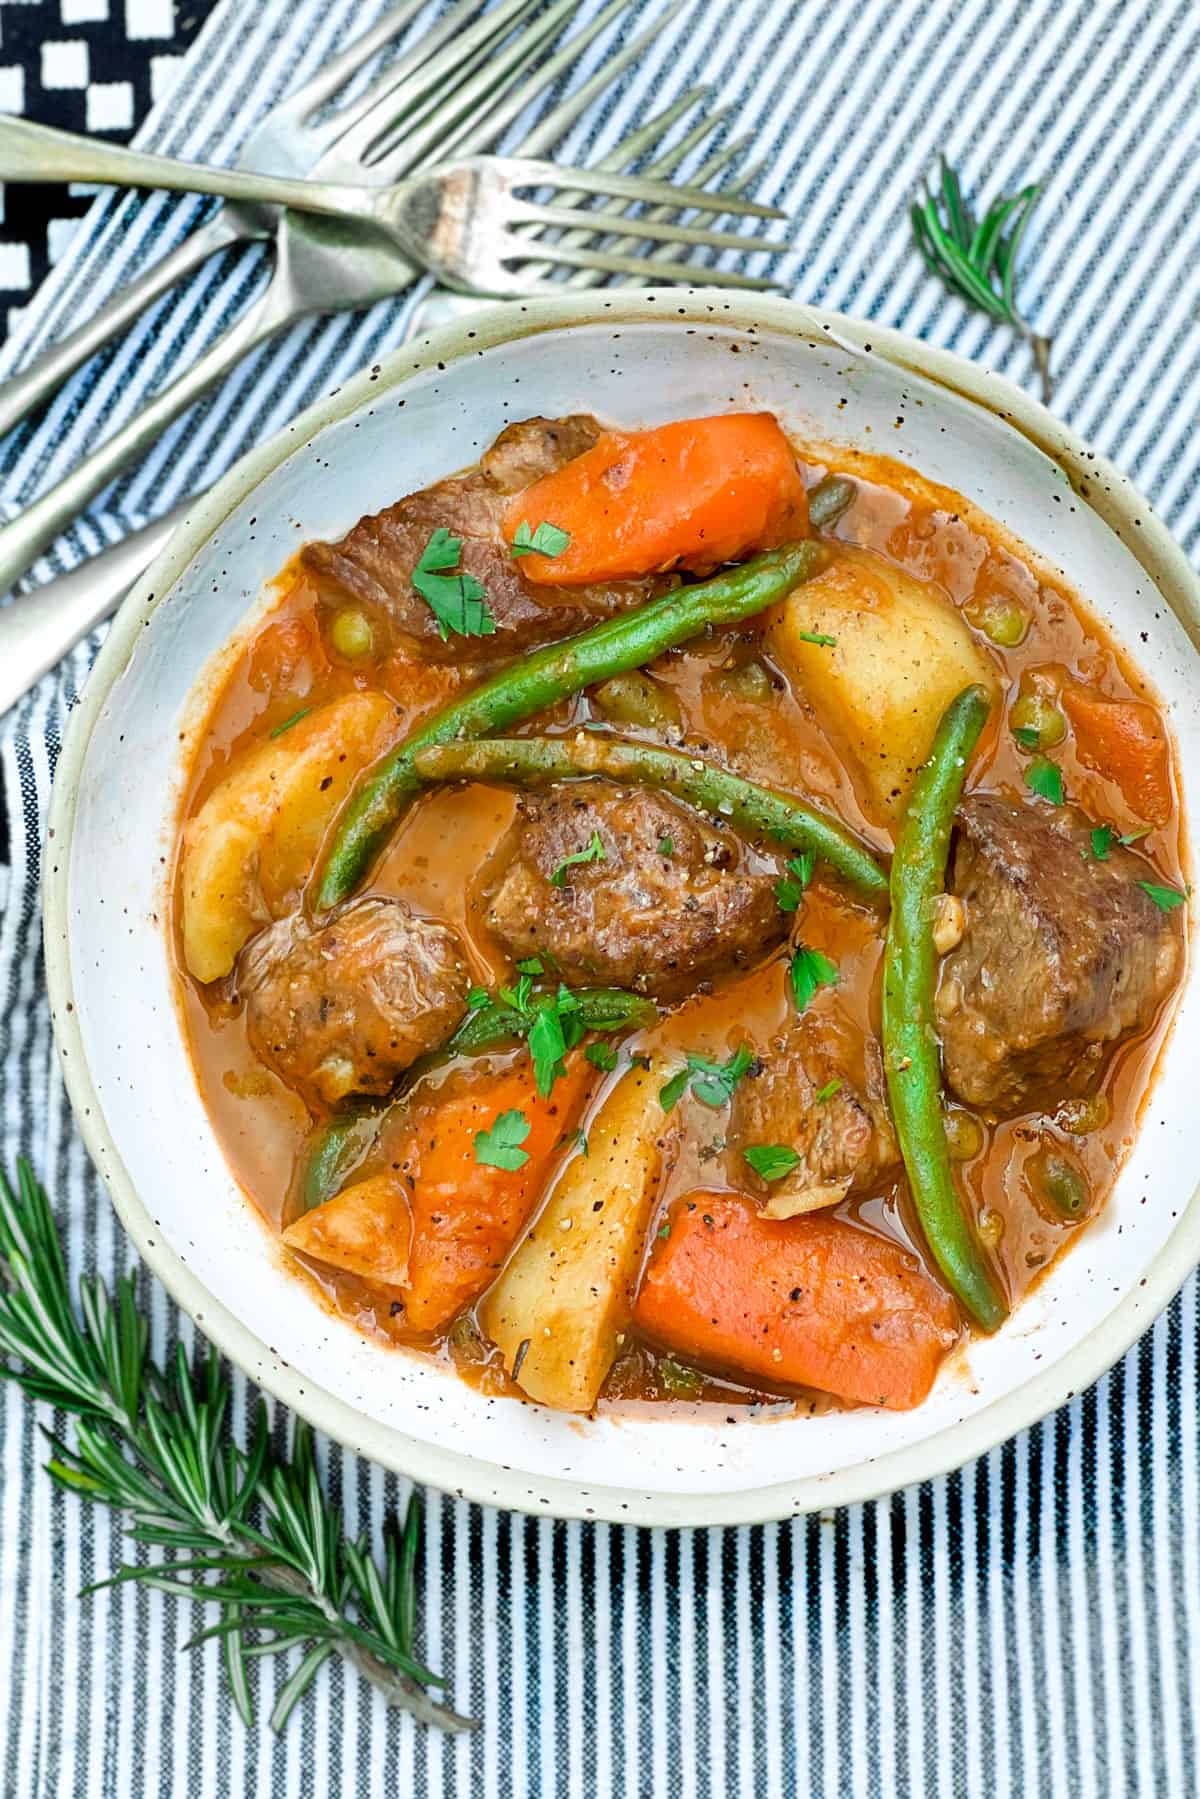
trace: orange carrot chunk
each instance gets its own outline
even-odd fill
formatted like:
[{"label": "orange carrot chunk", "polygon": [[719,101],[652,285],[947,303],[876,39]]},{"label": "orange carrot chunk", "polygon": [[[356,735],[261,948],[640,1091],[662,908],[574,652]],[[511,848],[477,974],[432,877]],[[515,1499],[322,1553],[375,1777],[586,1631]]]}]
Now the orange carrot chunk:
[{"label": "orange carrot chunk", "polygon": [[[436,1330],[479,1295],[497,1274],[537,1198],[565,1135],[573,1128],[595,1074],[581,1057],[571,1057],[547,1100],[538,1096],[531,1062],[525,1057],[499,1075],[470,1071],[448,1077],[432,1104],[415,1109],[411,1136],[398,1149],[402,1167],[411,1182],[410,1200],[413,1225],[405,1303],[406,1321],[416,1331]],[[520,1110],[531,1127],[521,1146],[528,1158],[519,1169],[510,1170],[476,1162],[475,1134],[490,1130],[501,1113]]]},{"label": "orange carrot chunk", "polygon": [[692,1362],[776,1386],[816,1388],[846,1400],[901,1410],[919,1405],[928,1394],[939,1364],[957,1335],[958,1317],[951,1297],[921,1270],[916,1257],[895,1244],[840,1220],[815,1213],[778,1222],[765,1219],[750,1200],[734,1195],[696,1192],[672,1205],[666,1234],[657,1236],[635,1307],[635,1322],[650,1338]]},{"label": "orange carrot chunk", "polygon": [[1172,801],[1170,744],[1158,711],[1146,702],[1104,698],[1083,685],[1071,683],[1063,687],[1062,703],[1074,730],[1077,755],[1084,766],[1113,780],[1133,814],[1150,824],[1163,825],[1171,815]]},{"label": "orange carrot chunk", "polygon": [[566,586],[637,577],[673,569],[699,573],[809,535],[807,496],[790,444],[772,414],[744,413],[681,421],[637,433],[605,432],[594,447],[513,497],[504,515],[503,530],[511,545],[524,525],[532,536],[546,523],[569,535],[569,541],[556,556],[530,552],[519,559],[529,580]]}]

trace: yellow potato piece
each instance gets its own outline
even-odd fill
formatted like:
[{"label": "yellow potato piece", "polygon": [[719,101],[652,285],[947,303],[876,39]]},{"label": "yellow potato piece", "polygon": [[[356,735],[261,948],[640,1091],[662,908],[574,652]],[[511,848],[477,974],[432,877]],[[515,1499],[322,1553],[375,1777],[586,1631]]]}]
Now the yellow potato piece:
[{"label": "yellow potato piece", "polygon": [[229,973],[243,944],[255,930],[275,916],[284,899],[302,885],[315,860],[325,832],[360,771],[380,754],[396,721],[393,704],[383,693],[356,691],[315,710],[276,739],[261,742],[243,756],[208,797],[183,831],[182,912],[184,960],[193,977],[208,983]]},{"label": "yellow potato piece", "polygon": [[[770,647],[796,679],[830,738],[859,776],[857,787],[865,810],[879,822],[892,824],[902,815],[914,775],[928,754],[938,722],[948,703],[965,687],[976,682],[996,691],[995,668],[952,602],[938,586],[906,574],[872,551],[839,545],[836,561],[816,578],[794,590],[775,615],[769,631]],[[834,645],[812,644],[801,634],[833,636]]]},{"label": "yellow potato piece", "polygon": [[401,1183],[389,1172],[354,1184],[293,1222],[281,1235],[288,1248],[327,1265],[390,1286],[403,1286],[408,1280],[412,1221],[409,1206]]},{"label": "yellow potato piece", "polygon": [[587,1132],[588,1154],[569,1161],[538,1217],[481,1305],[481,1324],[528,1396],[557,1409],[591,1411],[617,1352],[619,1334],[628,1319],[646,1226],[659,1182],[667,1122],[657,1097],[670,1069],[632,1067],[612,1090]]}]

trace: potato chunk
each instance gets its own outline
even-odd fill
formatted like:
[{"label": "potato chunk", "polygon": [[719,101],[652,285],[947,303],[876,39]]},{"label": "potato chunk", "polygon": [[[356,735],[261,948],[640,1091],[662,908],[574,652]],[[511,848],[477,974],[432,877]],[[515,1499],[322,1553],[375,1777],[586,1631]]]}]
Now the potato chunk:
[{"label": "potato chunk", "polygon": [[[951,601],[934,584],[912,577],[872,551],[840,546],[837,558],[820,576],[796,588],[777,612],[770,629],[771,646],[798,681],[833,742],[859,773],[859,794],[866,810],[881,823],[893,823],[902,813],[915,772],[927,756],[939,720],[951,698],[976,681],[994,691],[997,681],[991,663]],[[814,634],[835,638],[833,645],[808,642]]]},{"label": "potato chunk", "polygon": [[316,1208],[302,1215],[282,1232],[282,1241],[291,1249],[321,1263],[385,1285],[402,1287],[408,1280],[412,1226],[410,1208],[403,1181],[390,1171],[351,1185]]},{"label": "potato chunk", "polygon": [[588,1152],[569,1161],[538,1218],[481,1304],[481,1323],[526,1394],[542,1403],[571,1411],[591,1411],[618,1350],[618,1335],[628,1319],[647,1221],[660,1179],[666,1123],[658,1095],[669,1070],[633,1066],[615,1086],[587,1132]]},{"label": "potato chunk", "polygon": [[210,794],[183,832],[182,909],[184,959],[191,974],[205,983],[229,974],[244,943],[258,927],[270,921],[310,872],[325,831],[361,769],[381,753],[394,722],[394,706],[382,692],[354,692],[317,709],[278,738],[259,743],[240,760]]}]

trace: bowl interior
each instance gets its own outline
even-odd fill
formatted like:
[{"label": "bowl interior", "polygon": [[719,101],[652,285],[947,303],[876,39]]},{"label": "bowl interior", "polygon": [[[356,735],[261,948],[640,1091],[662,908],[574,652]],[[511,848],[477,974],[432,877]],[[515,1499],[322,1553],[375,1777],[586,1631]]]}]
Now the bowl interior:
[{"label": "bowl interior", "polygon": [[335,1433],[383,1460],[472,1494],[513,1505],[661,1520],[766,1515],[859,1495],[887,1484],[880,1461],[905,1480],[967,1456],[995,1439],[966,1428],[987,1414],[1025,1423],[1005,1402],[1024,1390],[1044,1396],[1028,1418],[1065,1396],[1045,1384],[1048,1371],[1105,1328],[1119,1302],[1150,1273],[1193,1195],[1193,1070],[1200,1052],[1200,1004],[1190,980],[1143,1126],[1110,1206],[993,1340],[976,1342],[915,1413],[838,1412],[818,1418],[711,1424],[642,1417],[575,1419],[480,1395],[438,1367],[369,1341],[317,1303],[307,1285],[294,1277],[228,1171],[200,1101],[178,1021],[166,941],[167,879],[186,741],[216,657],[263,600],[265,586],[305,538],[339,535],[361,514],[472,461],[509,419],[587,409],[630,426],[727,408],[770,408],[800,437],[884,451],[974,500],[1066,576],[1137,653],[1170,710],[1189,790],[1200,794],[1200,718],[1193,700],[1197,652],[1135,557],[1030,441],[992,412],[877,355],[854,357],[804,328],[746,330],[700,322],[610,319],[479,342],[460,332],[439,357],[393,362],[354,407],[309,435],[301,424],[256,488],[228,508],[165,595],[135,598],[136,642],[94,711],[78,781],[63,877],[66,959],[57,997],[69,996],[90,1080],[67,1064],[80,1117],[141,1248],[203,1325],[259,1379]]}]

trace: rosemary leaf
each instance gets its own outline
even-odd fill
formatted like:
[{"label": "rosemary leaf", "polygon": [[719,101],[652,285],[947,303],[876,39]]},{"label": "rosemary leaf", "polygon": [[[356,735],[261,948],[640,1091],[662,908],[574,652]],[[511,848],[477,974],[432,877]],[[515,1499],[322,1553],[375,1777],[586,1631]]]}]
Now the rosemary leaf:
[{"label": "rosemary leaf", "polygon": [[166,1553],[150,1565],[126,1565],[85,1592],[135,1581],[172,1595],[219,1606],[218,1620],[192,1637],[193,1644],[218,1638],[233,1702],[247,1723],[252,1717],[249,1659],[304,1651],[284,1682],[270,1721],[281,1730],[327,1657],[339,1652],[393,1704],[444,1730],[473,1726],[424,1690],[444,1683],[421,1664],[413,1647],[419,1510],[413,1497],[402,1533],[386,1534],[381,1567],[366,1539],[348,1541],[340,1512],[325,1496],[309,1429],[298,1422],[286,1457],[271,1450],[266,1409],[260,1400],[245,1447],[229,1435],[230,1387],[215,1350],[189,1360],[184,1347],[162,1368],[149,1355],[147,1322],[138,1310],[134,1278],[119,1280],[114,1297],[95,1276],[80,1281],[78,1310],[72,1303],[62,1251],[46,1195],[22,1160],[14,1189],[0,1173],[0,1376],[75,1419],[72,1443],[46,1431],[51,1453],[46,1469],[59,1486],[121,1512],[130,1538]]}]

